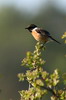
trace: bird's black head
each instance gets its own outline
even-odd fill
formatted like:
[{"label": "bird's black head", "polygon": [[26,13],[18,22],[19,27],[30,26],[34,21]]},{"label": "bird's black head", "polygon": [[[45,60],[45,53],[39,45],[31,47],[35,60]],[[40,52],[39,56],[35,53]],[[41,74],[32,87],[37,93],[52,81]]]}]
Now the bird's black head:
[{"label": "bird's black head", "polygon": [[27,29],[31,32],[33,29],[37,27],[36,25],[32,24],[28,26],[24,29]]}]

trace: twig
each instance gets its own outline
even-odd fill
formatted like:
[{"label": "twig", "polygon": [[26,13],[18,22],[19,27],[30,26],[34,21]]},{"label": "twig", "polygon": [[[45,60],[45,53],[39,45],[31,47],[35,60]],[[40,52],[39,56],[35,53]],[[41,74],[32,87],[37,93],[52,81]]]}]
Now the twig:
[{"label": "twig", "polygon": [[44,86],[42,88],[47,90],[52,93],[55,97],[59,98],[58,94],[54,92],[55,91],[51,88]]}]

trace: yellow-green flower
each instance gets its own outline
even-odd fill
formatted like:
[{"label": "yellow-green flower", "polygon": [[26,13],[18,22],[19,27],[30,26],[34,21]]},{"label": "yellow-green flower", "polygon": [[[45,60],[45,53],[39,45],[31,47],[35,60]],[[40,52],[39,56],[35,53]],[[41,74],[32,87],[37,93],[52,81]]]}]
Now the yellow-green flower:
[{"label": "yellow-green flower", "polygon": [[63,39],[66,38],[66,31],[62,36],[61,38]]}]

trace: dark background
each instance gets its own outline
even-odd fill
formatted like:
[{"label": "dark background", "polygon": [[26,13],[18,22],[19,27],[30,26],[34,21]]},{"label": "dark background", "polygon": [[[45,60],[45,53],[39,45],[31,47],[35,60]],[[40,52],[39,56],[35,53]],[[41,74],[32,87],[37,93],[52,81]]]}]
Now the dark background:
[{"label": "dark background", "polygon": [[[50,32],[51,35],[57,40],[61,42],[61,45],[60,45],[55,42],[51,42],[47,44],[46,45],[46,51],[42,52],[42,56],[43,56],[46,62],[44,67],[45,67],[46,70],[51,73],[54,69],[58,68],[59,69],[61,73],[66,72],[66,59],[64,55],[66,54],[66,46],[61,38],[61,37],[66,30],[66,5],[65,7],[66,1],[64,0],[59,0],[56,2],[54,1],[53,3],[51,0],[47,0],[47,2],[43,2],[46,0],[36,0],[32,1],[28,0],[25,0],[22,2],[19,0],[8,2],[8,0],[2,2],[2,0],[0,2],[0,39],[0,78],[0,90],[1,88],[0,96],[0,100],[18,100],[20,99],[20,95],[19,95],[18,91],[26,88],[27,87],[26,83],[22,84],[21,82],[18,82],[17,74],[24,71],[25,70],[22,66],[21,68],[21,63],[22,59],[26,56],[26,52],[29,51],[33,51],[36,43],[36,41],[26,29],[25,31],[25,27],[30,24],[33,23],[39,26],[40,27],[42,27]],[[17,3],[16,5],[16,1],[18,1]],[[46,100],[48,100],[47,98]]]}]

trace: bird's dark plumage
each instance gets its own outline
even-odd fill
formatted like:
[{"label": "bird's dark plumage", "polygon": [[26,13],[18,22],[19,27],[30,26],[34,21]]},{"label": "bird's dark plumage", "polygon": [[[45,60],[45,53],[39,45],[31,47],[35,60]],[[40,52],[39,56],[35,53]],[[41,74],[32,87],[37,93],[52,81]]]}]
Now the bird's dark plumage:
[{"label": "bird's dark plumage", "polygon": [[28,29],[30,32],[36,27],[38,27],[36,25],[32,24],[28,26],[24,29]]},{"label": "bird's dark plumage", "polygon": [[36,31],[40,34],[44,36],[44,35],[48,35],[49,37],[50,33],[48,31],[44,30],[41,28],[37,28]]}]

